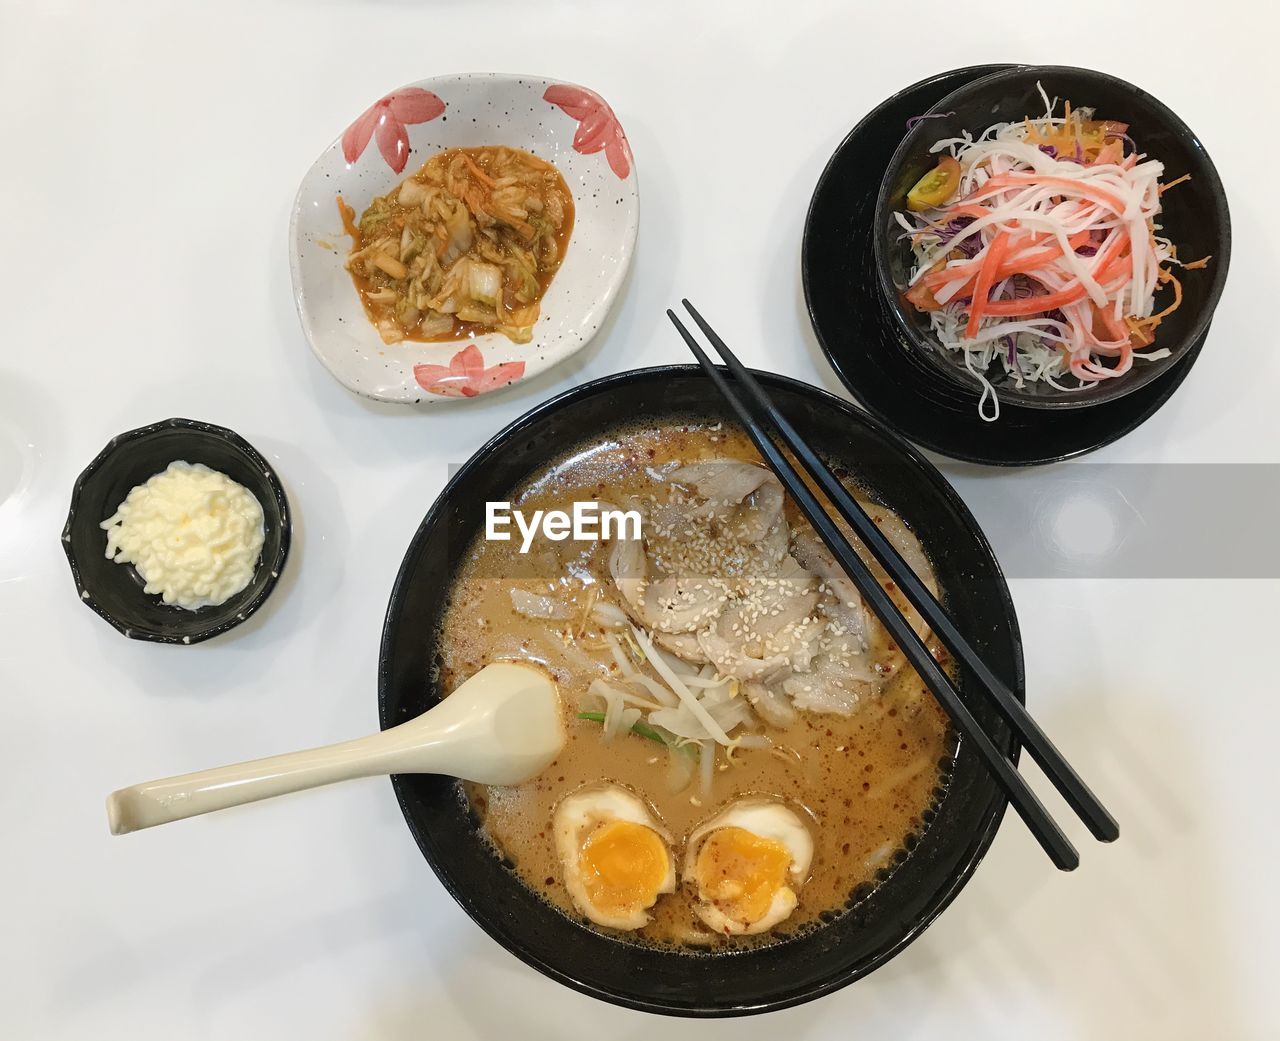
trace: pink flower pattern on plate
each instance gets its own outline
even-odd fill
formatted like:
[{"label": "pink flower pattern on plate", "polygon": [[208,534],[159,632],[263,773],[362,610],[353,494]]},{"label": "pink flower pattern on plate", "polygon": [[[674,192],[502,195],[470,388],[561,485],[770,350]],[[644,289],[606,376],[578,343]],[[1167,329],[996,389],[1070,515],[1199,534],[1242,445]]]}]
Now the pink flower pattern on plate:
[{"label": "pink flower pattern on plate", "polygon": [[617,177],[624,179],[630,174],[632,154],[624,132],[613,111],[601,96],[586,88],[565,84],[549,86],[543,96],[544,100],[558,107],[580,124],[571,146],[583,155],[604,151],[610,167]]},{"label": "pink flower pattern on plate", "polygon": [[346,129],[342,138],[343,155],[348,163],[354,163],[362,154],[375,133],[379,150],[389,167],[397,174],[404,170],[410,153],[407,125],[429,122],[445,112],[445,103],[435,94],[422,88],[410,87],[392,93],[377,101]]},{"label": "pink flower pattern on plate", "polygon": [[525,361],[504,362],[486,369],[483,354],[474,342],[454,355],[448,365],[419,364],[414,366],[414,376],[419,385],[430,393],[453,397],[472,397],[507,385],[521,378],[525,370]]}]

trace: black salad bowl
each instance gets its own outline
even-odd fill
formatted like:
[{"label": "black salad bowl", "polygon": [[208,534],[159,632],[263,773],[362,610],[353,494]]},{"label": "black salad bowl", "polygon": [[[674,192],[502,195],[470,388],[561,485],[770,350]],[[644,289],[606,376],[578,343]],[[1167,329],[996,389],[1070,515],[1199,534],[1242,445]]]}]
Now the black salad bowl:
[{"label": "black salad bowl", "polygon": [[[657,948],[598,933],[537,897],[488,846],[457,782],[438,776],[401,775],[392,779],[405,819],[424,856],[448,891],[475,921],[507,950],[555,981],[606,1001],[649,1012],[702,1017],[752,1014],[799,1004],[828,993],[870,973],[914,941],[968,881],[995,836],[1006,807],[1005,798],[967,743],[960,743],[950,785],[915,847],[891,873],[826,925],[762,948],[713,955]],[[438,703],[438,634],[451,583],[471,542],[482,533],[485,501],[508,500],[520,485],[571,454],[607,440],[614,431],[694,419],[733,422],[707,377],[693,365],[640,369],[589,382],[540,405],[496,435],[453,476],[413,536],[395,583],[386,617],[379,663],[379,712],[384,729],[406,721]],[[790,421],[816,450],[907,521],[930,553],[951,614],[998,676],[1024,697],[1022,650],[1015,614],[1003,576],[985,538],[962,501],[928,461],[880,422],[830,394],[781,376],[759,373],[760,380]],[[963,676],[960,690],[998,746],[1016,757],[1016,742],[986,699],[973,696]]]},{"label": "black salad bowl", "polygon": [[[970,388],[978,386],[959,353],[940,348],[925,314],[903,299],[913,261],[909,242],[893,214],[905,210],[908,190],[938,162],[932,144],[968,133],[975,137],[997,122],[1018,122],[1045,114],[1041,91],[1059,102],[1054,114],[1061,116],[1063,98],[1075,108],[1092,107],[1097,118],[1127,123],[1127,134],[1146,157],[1164,163],[1163,183],[1190,174],[1190,178],[1162,196],[1161,232],[1175,244],[1178,258],[1185,262],[1210,257],[1204,269],[1175,271],[1182,284],[1183,304],[1158,326],[1154,349],[1167,348],[1171,354],[1154,362],[1137,360],[1127,374],[1079,389],[1060,390],[1040,381],[1017,387],[997,360],[983,373],[1002,402],[1027,408],[1064,409],[1088,407],[1116,400],[1160,379],[1176,367],[1206,333],[1226,280],[1231,248],[1230,216],[1221,180],[1204,146],[1188,126],[1161,101],[1130,83],[1098,71],[1060,66],[1012,66],[969,81],[937,102],[907,131],[887,167],[877,197],[873,225],[876,272],[885,302],[905,337],[907,346],[924,364],[952,382]],[[1171,289],[1156,294],[1158,311],[1173,299]]]},{"label": "black salad bowl", "polygon": [[[261,607],[277,583],[288,556],[291,531],[289,507],[283,487],[271,466],[249,443],[229,429],[189,419],[173,418],[129,431],[114,437],[76,479],[62,540],[80,600],[129,639],[183,645],[198,643],[219,635],[242,623]],[[106,536],[99,524],[112,515],[134,486],[143,483],[176,460],[202,464],[223,473],[249,490],[257,499],[264,513],[264,542],[254,575],[247,587],[222,604],[189,610],[164,603],[158,595],[143,593],[144,582],[132,565],[116,563],[105,557]]]}]

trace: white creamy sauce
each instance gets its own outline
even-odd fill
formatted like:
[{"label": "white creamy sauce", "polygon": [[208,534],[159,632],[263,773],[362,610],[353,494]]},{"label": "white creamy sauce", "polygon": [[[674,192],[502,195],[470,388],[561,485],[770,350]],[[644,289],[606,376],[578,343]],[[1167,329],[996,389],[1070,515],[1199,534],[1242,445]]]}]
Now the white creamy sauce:
[{"label": "white creamy sauce", "polygon": [[252,492],[223,474],[204,465],[177,461],[131,490],[114,515],[100,523],[106,534],[106,557],[120,564],[132,563],[145,582],[144,593],[160,594],[165,603],[191,610],[219,605],[245,588],[252,579],[264,540],[263,510]]}]

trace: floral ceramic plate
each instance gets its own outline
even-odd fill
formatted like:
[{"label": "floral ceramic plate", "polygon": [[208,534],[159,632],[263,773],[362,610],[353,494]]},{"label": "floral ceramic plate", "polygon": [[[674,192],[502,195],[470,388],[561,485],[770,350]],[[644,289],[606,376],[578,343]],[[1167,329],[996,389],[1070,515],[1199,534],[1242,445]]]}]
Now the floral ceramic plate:
[{"label": "floral ceramic plate", "polygon": [[[541,77],[498,74],[462,74],[423,80],[390,93],[369,106],[317,160],[301,182],[291,218],[290,241],[293,290],[302,326],[317,357],[349,390],[380,401],[411,403],[474,397],[535,375],[578,351],[597,333],[616,297],[630,261],[638,226],[638,187],[632,154],[621,126],[604,98],[585,88]],[[358,214],[442,149],[501,144],[524,149],[556,165],[574,195],[575,221],[564,259],[542,300],[540,317],[530,343],[516,344],[498,332],[450,342],[385,344],[367,317],[343,261],[350,246],[337,204],[339,194]]]}]

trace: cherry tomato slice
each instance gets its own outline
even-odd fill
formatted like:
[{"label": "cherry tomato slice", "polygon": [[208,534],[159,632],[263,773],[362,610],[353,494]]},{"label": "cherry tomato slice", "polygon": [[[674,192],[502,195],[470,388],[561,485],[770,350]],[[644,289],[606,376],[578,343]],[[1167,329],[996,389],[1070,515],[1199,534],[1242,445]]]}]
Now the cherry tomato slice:
[{"label": "cherry tomato slice", "polygon": [[904,299],[911,304],[919,311],[926,312],[940,310],[942,306],[935,298],[932,291],[922,282],[918,282],[903,294]]},{"label": "cherry tomato slice", "polygon": [[952,156],[944,156],[933,169],[923,176],[907,194],[907,206],[910,211],[917,212],[941,206],[954,195],[959,185],[961,170],[959,162]]}]

